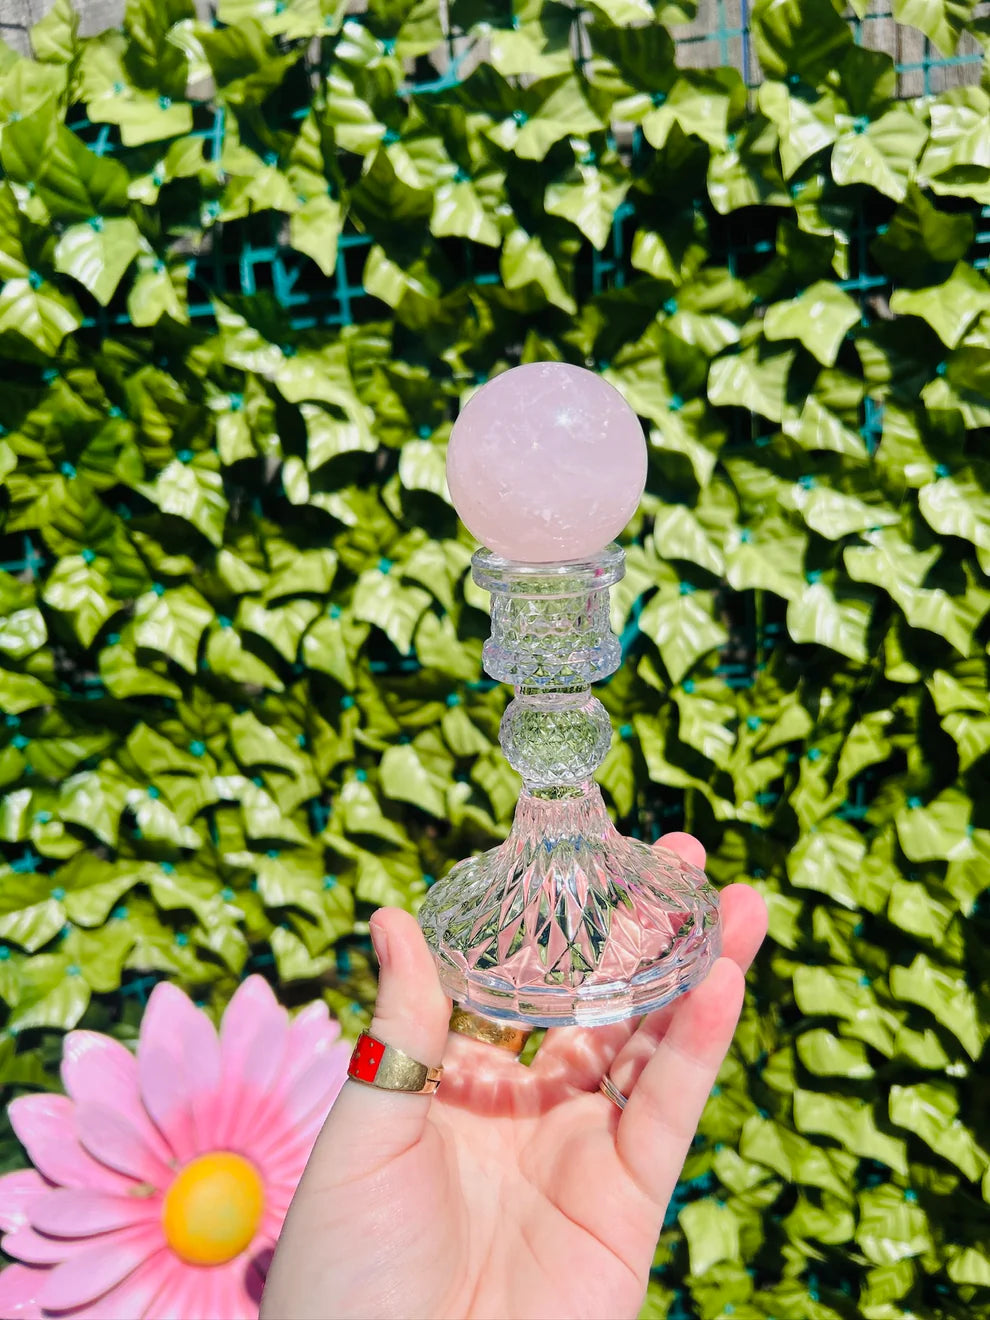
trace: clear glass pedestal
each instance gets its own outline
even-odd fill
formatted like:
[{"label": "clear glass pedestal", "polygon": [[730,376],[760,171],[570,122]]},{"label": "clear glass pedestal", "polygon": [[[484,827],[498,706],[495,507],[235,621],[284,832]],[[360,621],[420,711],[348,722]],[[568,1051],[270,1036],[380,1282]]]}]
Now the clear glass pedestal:
[{"label": "clear glass pedestal", "polygon": [[589,684],[614,672],[620,662],[619,645],[608,624],[608,587],[622,576],[625,558],[615,545],[593,559],[577,564],[521,565],[480,550],[474,559],[474,580],[492,593],[492,636],[484,650],[486,672],[516,686],[516,696],[506,709],[499,735],[503,751],[524,782],[510,834],[501,846],[458,863],[426,896],[419,918],[447,993],[464,1007],[491,1017],[528,1026],[599,1025],[644,1014],[668,1003],[702,979],[721,950],[718,897],[703,873],[671,852],[619,834],[591,776],[608,751],[612,734],[607,714]]}]

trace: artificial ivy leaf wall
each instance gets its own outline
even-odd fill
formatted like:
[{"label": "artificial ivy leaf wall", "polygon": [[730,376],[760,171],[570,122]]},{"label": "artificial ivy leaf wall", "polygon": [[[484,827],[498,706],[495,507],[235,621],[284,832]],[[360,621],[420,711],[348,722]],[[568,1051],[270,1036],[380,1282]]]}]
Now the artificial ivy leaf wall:
[{"label": "artificial ivy leaf wall", "polygon": [[444,491],[444,445],[458,407],[484,379],[516,362],[557,357],[596,368],[622,391],[647,424],[652,468],[613,609],[627,664],[602,691],[616,730],[601,778],[615,812],[650,837],[682,820],[706,842],[717,880],[747,878],[767,895],[772,921],[737,1042],[687,1167],[683,1204],[662,1238],[647,1314],[769,1318],[990,1316],[987,1030],[990,473],[989,97],[980,52],[987,24],[968,3],[894,3],[901,31],[962,70],[957,87],[900,100],[895,64],[826,0],[756,0],[745,42],[762,72],[688,67],[667,26],[692,19],[691,5],[503,3],[372,0],[359,16],[332,0],[224,0],[206,23],[185,0],[129,0],[124,27],[81,40],[67,0],[32,30],[34,59],[0,50],[0,535],[0,846],[0,1084],[52,1087],[61,1031],[81,1022],[130,1034],[153,979],[174,978],[218,1014],[247,968],[266,969],[289,1004],[322,994],[353,1029],[374,995],[365,921],[381,902],[415,907],[435,875],[504,834],[518,786],[496,747],[504,692],[481,679],[487,603],[467,578],[471,548]]}]

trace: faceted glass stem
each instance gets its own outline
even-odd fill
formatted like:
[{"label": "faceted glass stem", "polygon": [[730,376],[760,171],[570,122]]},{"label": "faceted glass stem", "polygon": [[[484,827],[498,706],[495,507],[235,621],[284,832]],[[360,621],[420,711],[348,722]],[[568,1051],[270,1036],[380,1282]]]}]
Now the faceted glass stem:
[{"label": "faceted glass stem", "polygon": [[620,835],[610,819],[593,777],[612,741],[609,718],[589,685],[616,670],[622,657],[608,620],[608,587],[622,576],[625,557],[615,545],[591,560],[557,565],[519,565],[480,550],[474,559],[475,581],[492,593],[492,633],[483,655],[488,674],[514,684],[516,694],[503,715],[499,738],[507,759],[524,779],[510,835],[500,847],[459,863],[427,896],[419,916],[448,994],[469,1009],[530,1026],[573,1023],[600,1024],[653,1010],[695,984],[719,954],[720,936],[717,896],[703,874],[672,853]]}]

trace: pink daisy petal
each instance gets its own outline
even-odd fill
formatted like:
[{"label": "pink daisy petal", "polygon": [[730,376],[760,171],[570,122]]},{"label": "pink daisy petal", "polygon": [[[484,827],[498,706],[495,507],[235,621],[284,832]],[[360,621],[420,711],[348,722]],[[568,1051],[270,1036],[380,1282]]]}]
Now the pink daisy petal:
[{"label": "pink daisy petal", "polygon": [[39,1292],[39,1300],[46,1311],[59,1311],[81,1306],[102,1296],[125,1279],[161,1246],[161,1233],[145,1226],[98,1239],[85,1250],[56,1266],[48,1274]]},{"label": "pink daisy petal", "polygon": [[192,1317],[218,1317],[219,1313],[206,1309],[204,1305],[204,1291],[212,1291],[209,1280],[214,1270],[187,1265],[171,1254],[167,1266],[162,1271],[162,1285],[144,1313],[143,1320],[188,1320]]},{"label": "pink daisy petal", "polygon": [[155,1154],[132,1125],[108,1105],[87,1103],[76,1106],[76,1127],[80,1141],[86,1150],[103,1163],[155,1188],[165,1187],[174,1178],[173,1170]]},{"label": "pink daisy petal", "polygon": [[0,1271],[0,1315],[6,1320],[42,1320],[42,1311],[37,1297],[48,1271],[15,1264]]},{"label": "pink daisy petal", "polygon": [[13,1232],[27,1225],[30,1221],[30,1213],[32,1205],[50,1190],[48,1185],[33,1168],[15,1171],[0,1178],[0,1231]]},{"label": "pink daisy petal", "polygon": [[346,1071],[351,1052],[350,1045],[335,1042],[328,1023],[324,1022],[324,1035],[311,1042],[309,1053],[287,1060],[281,1076],[255,1105],[242,1104],[239,1121],[236,1117],[225,1133],[232,1146],[249,1149],[253,1157],[267,1164],[290,1146],[295,1150],[303,1133],[305,1150],[292,1156],[295,1163],[308,1158],[309,1150],[346,1077]]},{"label": "pink daisy petal", "polygon": [[[246,1262],[242,1256],[235,1261],[224,1271],[219,1280],[222,1291],[219,1300],[224,1308],[215,1313],[234,1320],[256,1320],[264,1283],[264,1275],[252,1260]],[[272,1254],[269,1249],[264,1255],[265,1273]]]},{"label": "pink daisy petal", "polygon": [[[330,1055],[338,1061],[342,1086],[352,1047],[344,1043],[336,1044],[340,1029],[338,1022],[329,1019],[326,1007],[321,1001],[309,1006],[294,1019],[289,1030],[289,1044],[286,1058],[278,1080],[269,1088],[264,1117],[267,1123],[274,1120],[276,1111],[284,1107],[313,1063],[319,1058]],[[284,1115],[279,1115],[278,1121],[284,1125]]]},{"label": "pink daisy petal", "polygon": [[57,1189],[50,1192],[35,1209],[32,1216],[32,1225],[43,1233],[68,1237],[84,1237],[160,1220],[162,1209],[162,1197],[121,1197],[80,1189]]},{"label": "pink daisy petal", "polygon": [[200,1152],[191,1107],[191,1097],[181,1063],[174,1054],[158,1049],[144,1046],[143,1041],[140,1050],[140,1074],[142,1095],[148,1112],[159,1130],[165,1135],[179,1162],[183,1164]]},{"label": "pink daisy petal", "polygon": [[259,976],[253,975],[246,979],[238,988],[224,1012],[220,1035],[225,1086],[237,1082],[245,1083],[259,1092],[267,1093],[280,1075],[288,1039],[288,1014],[277,1002],[269,985]]},{"label": "pink daisy petal", "polygon": [[2,1238],[3,1250],[9,1255],[29,1264],[35,1265],[52,1266],[88,1250],[94,1243],[94,1239],[86,1237],[78,1238],[66,1238],[50,1237],[38,1232],[30,1225]]},{"label": "pink daisy petal", "polygon": [[241,1141],[250,1141],[251,1155],[271,1174],[287,1162],[300,1170],[308,1157],[313,1143],[345,1079],[350,1050],[345,1046],[333,1046],[327,1055],[315,1058],[291,1087],[289,1095],[280,1101],[272,1097],[254,1116],[254,1127],[246,1129],[243,1125],[234,1135]]},{"label": "pink daisy petal", "polygon": [[293,1126],[313,1114],[326,1114],[343,1085],[350,1053],[348,1048],[333,1048],[327,1055],[315,1058],[293,1087],[286,1103],[287,1116]]},{"label": "pink daisy petal", "polygon": [[15,1132],[36,1168],[49,1181],[66,1186],[88,1187],[113,1192],[125,1193],[133,1186],[133,1182],[94,1159],[82,1148],[76,1134],[74,1107],[68,1097],[44,1094],[18,1097],[9,1104],[8,1113]]},{"label": "pink daisy petal", "polygon": [[[166,1247],[151,1256],[135,1269],[129,1276],[98,1299],[89,1303],[82,1311],[61,1314],[57,1320],[67,1320],[77,1314],[81,1320],[140,1320],[149,1314],[155,1297],[160,1291],[174,1261],[173,1255]],[[200,1313],[204,1318],[210,1313],[189,1312],[190,1316]]]},{"label": "pink daisy petal", "polygon": [[186,1160],[207,1148],[211,1135],[207,1113],[202,1123],[197,1123],[198,1111],[217,1091],[221,1073],[221,1054],[216,1032],[206,1014],[195,1007],[185,994],[167,982],[161,982],[152,993],[142,1023],[138,1054],[139,1077],[142,1097],[149,1113],[181,1159]]},{"label": "pink daisy petal", "polygon": [[319,1000],[308,1005],[293,1018],[289,1028],[289,1068],[295,1068],[309,1061],[313,1054],[332,1045],[340,1037],[340,1026],[336,1019],[331,1019],[327,1005]]},{"label": "pink daisy petal", "polygon": [[124,1045],[110,1037],[92,1031],[78,1030],[69,1033],[65,1038],[61,1071],[62,1080],[70,1096],[78,1103],[112,1104],[142,1136],[149,1147],[163,1162],[168,1163],[174,1154],[150,1120],[142,1102],[139,1086],[137,1059]]},{"label": "pink daisy petal", "polygon": [[239,1149],[250,1141],[269,1116],[262,1109],[275,1104],[274,1112],[278,1112],[276,1092],[284,1085],[284,1064],[288,1039],[288,1021],[286,1011],[278,1005],[268,984],[259,976],[251,976],[238,987],[224,1014],[220,1035],[223,1065],[223,1080],[214,1117],[214,1139],[218,1144]]},{"label": "pink daisy petal", "polygon": [[259,1237],[273,1244],[277,1243],[296,1185],[289,1186],[274,1184],[266,1186],[265,1208],[259,1227]]}]

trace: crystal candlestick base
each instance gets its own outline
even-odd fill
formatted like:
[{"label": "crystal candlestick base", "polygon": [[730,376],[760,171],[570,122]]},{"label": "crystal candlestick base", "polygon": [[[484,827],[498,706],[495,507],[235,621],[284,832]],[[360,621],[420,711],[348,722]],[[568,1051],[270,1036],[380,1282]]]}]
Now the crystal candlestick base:
[{"label": "crystal candlestick base", "polygon": [[419,920],[436,959],[445,991],[464,1007],[491,1017],[531,1026],[604,1024],[658,1009],[702,979],[721,950],[718,897],[703,873],[670,852],[621,835],[610,820],[593,774],[608,752],[611,736],[609,717],[589,686],[618,669],[621,650],[608,621],[608,588],[624,574],[624,553],[613,545],[583,561],[531,564],[513,562],[482,549],[473,558],[474,581],[492,594],[492,634],[484,649],[484,668],[493,678],[514,684],[516,694],[504,713],[500,733],[501,748],[524,782],[509,836],[501,846],[461,862],[428,892]]}]

